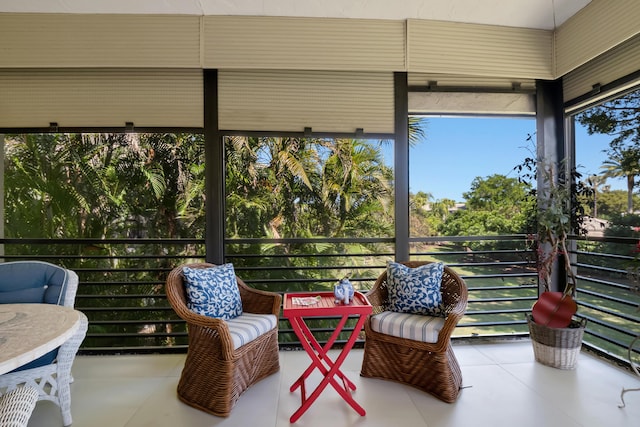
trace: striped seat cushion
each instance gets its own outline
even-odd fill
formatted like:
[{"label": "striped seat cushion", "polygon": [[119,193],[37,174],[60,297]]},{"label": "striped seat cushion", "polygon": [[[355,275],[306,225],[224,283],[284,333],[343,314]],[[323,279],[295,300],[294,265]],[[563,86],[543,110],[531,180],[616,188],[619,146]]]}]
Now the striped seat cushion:
[{"label": "striped seat cushion", "polygon": [[401,313],[389,311],[385,311],[371,317],[371,327],[374,331],[388,335],[429,343],[433,343],[437,342],[439,333],[444,325],[445,318],[422,315],[417,314]]},{"label": "striped seat cushion", "polygon": [[277,324],[277,317],[272,314],[260,314],[246,313],[246,312],[239,316],[225,321],[228,326],[230,334],[234,344],[234,350],[275,328]]}]

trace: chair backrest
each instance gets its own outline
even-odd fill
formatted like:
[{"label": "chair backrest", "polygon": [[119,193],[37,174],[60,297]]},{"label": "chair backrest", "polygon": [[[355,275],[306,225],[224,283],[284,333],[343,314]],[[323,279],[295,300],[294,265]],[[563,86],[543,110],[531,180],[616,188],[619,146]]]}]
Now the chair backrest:
[{"label": "chair backrest", "polygon": [[[0,303],[42,303],[62,305],[74,308],[79,279],[75,272],[53,264],[41,261],[14,261],[10,262],[0,263]],[[56,359],[59,349],[55,349],[40,358],[18,368],[14,371],[22,371],[50,364]]]},{"label": "chair backrest", "polygon": [[[466,306],[468,298],[468,291],[465,282],[456,272],[446,265],[445,265],[442,279],[441,288],[443,303],[446,312],[448,313],[456,307],[462,305]],[[374,290],[379,294],[380,302],[372,301],[372,304],[375,306],[379,303],[380,307],[374,307],[374,313],[386,309],[388,298],[387,275],[386,268],[378,278],[372,289],[372,293]],[[430,263],[429,261],[409,261],[400,263],[412,268],[415,268]]]},{"label": "chair backrest", "polygon": [[0,303],[45,303],[63,305],[73,307],[78,285],[78,277],[75,272],[53,264],[41,261],[13,261],[11,262],[0,263]]}]

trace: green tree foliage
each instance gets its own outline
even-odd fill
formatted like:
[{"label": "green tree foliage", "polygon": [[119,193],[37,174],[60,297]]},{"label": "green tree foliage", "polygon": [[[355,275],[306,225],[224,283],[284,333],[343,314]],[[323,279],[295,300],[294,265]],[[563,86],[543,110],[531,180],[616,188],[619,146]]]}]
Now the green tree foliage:
[{"label": "green tree foliage", "polygon": [[5,151],[5,229],[6,237],[71,238],[174,237],[189,237],[202,236],[204,228],[203,167],[203,146],[201,137],[192,135],[152,134],[31,134],[8,136]]},{"label": "green tree foliage", "polygon": [[[628,203],[627,198],[627,192],[623,190],[612,190],[608,191],[603,191],[598,193],[597,205],[598,207],[598,218],[610,220],[619,217],[621,213],[626,212]],[[640,206],[640,196],[636,194],[634,196],[634,206]]]},{"label": "green tree foliage", "polygon": [[637,90],[616,98],[594,107],[578,115],[577,119],[582,125],[586,126],[589,134],[593,134],[597,133],[611,135],[615,137],[611,143],[612,147],[617,147],[622,148],[625,146],[640,147],[640,90]]},{"label": "green tree foliage", "polygon": [[391,236],[393,231],[392,211],[393,189],[393,174],[391,168],[385,165],[379,146],[366,141],[342,139],[264,138],[253,138],[233,137],[226,142],[227,162],[226,184],[227,194],[227,236],[232,237],[272,237],[276,238],[307,237],[340,237]]},{"label": "green tree foliage", "polygon": [[614,136],[607,153],[609,158],[603,164],[604,175],[608,177],[624,177],[627,181],[627,213],[633,212],[633,191],[635,184],[635,178],[640,175],[640,90],[636,90],[587,110],[577,116],[578,122],[587,127],[588,134],[598,133]]},{"label": "green tree foliage", "polygon": [[470,191],[462,194],[466,201],[465,209],[459,210],[450,215],[441,228],[442,234],[451,236],[462,235],[491,235],[520,233],[524,232],[531,201],[528,197],[528,186],[514,178],[509,178],[503,175],[497,174],[484,178],[476,177],[472,183]]},{"label": "green tree foliage", "polygon": [[608,177],[621,177],[626,179],[627,189],[627,213],[633,213],[633,191],[635,184],[635,178],[640,175],[640,149],[621,149],[616,147],[609,150],[609,158],[603,162],[601,167],[603,170],[603,176]]},{"label": "green tree foliage", "polygon": [[[204,237],[204,143],[201,135],[147,134],[30,134],[26,135],[6,135],[5,142],[5,236],[10,238],[81,239],[155,238],[182,237]],[[6,254],[61,255],[60,260],[50,260],[82,273],[78,299],[81,307],[97,307],[97,311],[91,311],[92,332],[104,332],[108,337],[90,345],[126,345],[123,338],[112,338],[111,333],[123,333],[141,337],[163,326],[153,322],[157,315],[156,306],[165,311],[166,299],[157,297],[164,292],[165,271],[173,267],[176,260],[166,255],[191,256],[198,254],[198,249],[191,246],[158,245],[142,239],[139,244],[112,244],[108,242],[95,244],[5,245]],[[138,344],[143,341],[152,346],[164,343],[164,337],[134,338]],[[136,310],[117,310],[117,320],[109,307],[128,307]],[[152,320],[147,326],[139,321]]]}]

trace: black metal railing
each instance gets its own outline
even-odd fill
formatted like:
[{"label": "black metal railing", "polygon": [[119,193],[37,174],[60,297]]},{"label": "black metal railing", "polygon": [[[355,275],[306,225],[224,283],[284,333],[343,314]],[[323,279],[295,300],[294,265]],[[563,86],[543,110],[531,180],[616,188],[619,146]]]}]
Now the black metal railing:
[{"label": "black metal railing", "polygon": [[[204,241],[197,239],[125,239],[103,240],[75,239],[0,239],[4,249],[3,260],[41,259],[73,269],[81,278],[75,306],[86,313],[90,321],[89,331],[81,349],[82,353],[159,352],[184,352],[187,345],[186,327],[169,306],[164,293],[164,282],[169,271],[179,264],[204,261]],[[410,259],[438,260],[445,262],[461,274],[469,287],[469,303],[467,312],[454,333],[454,338],[527,336],[528,332],[525,318],[538,294],[535,257],[524,234],[507,236],[411,238]],[[394,240],[390,238],[371,239],[234,239],[225,242],[226,261],[233,263],[237,273],[249,286],[277,292],[330,290],[337,279],[349,275],[356,289],[367,292],[394,255]],[[632,242],[578,242],[579,315],[588,318],[585,344],[615,358],[624,359],[630,338],[639,333],[637,308],[639,300],[623,264],[631,261],[632,257],[620,254]],[[299,346],[287,320],[280,320],[280,346]],[[331,333],[336,318],[315,319],[311,324],[314,333]]]},{"label": "black metal railing", "polygon": [[[584,341],[593,349],[609,357],[626,364],[628,360],[629,348],[635,338],[640,335],[640,295],[638,287],[639,283],[640,261],[634,251],[639,240],[633,238],[611,237],[582,239],[577,240],[577,249],[573,255],[576,260],[578,283],[577,299],[579,307],[579,315],[587,319]],[[634,352],[638,354],[637,348]]]}]

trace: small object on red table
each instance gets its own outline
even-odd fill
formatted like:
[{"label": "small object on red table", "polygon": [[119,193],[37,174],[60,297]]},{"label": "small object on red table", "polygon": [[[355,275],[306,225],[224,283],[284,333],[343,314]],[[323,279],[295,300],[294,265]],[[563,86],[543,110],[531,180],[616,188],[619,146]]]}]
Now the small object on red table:
[{"label": "small object on red table", "polygon": [[[301,405],[290,418],[291,423],[296,422],[319,396],[322,391],[330,384],[351,407],[363,417],[366,412],[353,398],[351,391],[356,389],[355,384],[349,380],[340,368],[354,344],[368,314],[372,313],[372,306],[361,292],[355,292],[352,303],[348,305],[336,305],[333,292],[316,292],[314,293],[288,293],[284,295],[283,310],[283,316],[289,320],[294,331],[311,359],[311,364],[295,382],[290,388],[291,392],[301,388]],[[324,346],[320,345],[303,319],[311,317],[330,316],[333,315],[341,316],[339,323],[327,342]],[[332,347],[347,322],[349,316],[359,316],[350,336],[337,358],[333,360],[328,356],[328,352]],[[305,385],[305,379],[317,368],[324,377],[319,385],[307,396]],[[320,299],[317,304],[309,305],[293,304],[299,302],[298,298],[311,298]],[[336,377],[342,381],[337,382]]]}]

